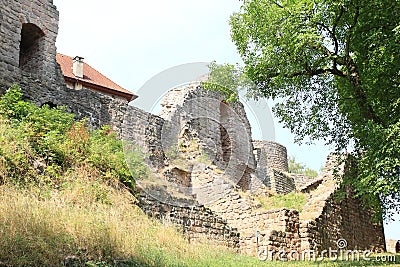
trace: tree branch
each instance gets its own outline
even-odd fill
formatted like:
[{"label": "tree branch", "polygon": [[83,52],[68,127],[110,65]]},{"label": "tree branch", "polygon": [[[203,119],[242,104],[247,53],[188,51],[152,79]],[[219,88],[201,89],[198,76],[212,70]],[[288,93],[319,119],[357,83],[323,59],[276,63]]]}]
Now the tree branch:
[{"label": "tree branch", "polygon": [[339,12],[339,13],[332,28],[332,37],[334,41],[335,51],[335,55],[337,56],[334,60],[334,68],[337,69],[337,63],[338,63],[337,59],[339,51],[339,45],[338,41],[336,37],[336,28],[341,19],[342,16],[344,11],[343,6],[341,6]]},{"label": "tree branch", "polygon": [[354,98],[358,100],[357,103],[359,107],[361,115],[363,118],[371,120],[375,123],[381,125],[385,127],[384,123],[377,115],[369,103],[365,92],[362,86],[361,78],[359,73],[358,68],[353,60],[350,55],[350,44],[352,36],[360,14],[360,7],[358,4],[355,8],[355,12],[352,24],[349,28],[346,40],[345,49],[345,59],[346,67],[349,73],[347,76],[354,90],[353,91]]},{"label": "tree branch", "polygon": [[357,24],[360,13],[360,7],[357,5],[356,7],[352,25],[350,26],[348,30],[348,34],[346,39],[345,50],[345,55],[348,59],[350,56],[350,44],[351,38],[353,34],[354,28],[356,25]]},{"label": "tree branch", "polygon": [[337,65],[338,63],[342,65],[345,65],[345,61],[342,61],[338,62],[339,56],[339,44],[338,40],[336,36],[336,28],[343,14],[344,10],[342,6],[341,6],[339,10],[339,14],[338,14],[332,27],[332,30],[327,26],[323,23],[317,22],[316,25],[321,27],[327,31],[332,39],[332,40],[334,47],[334,52],[330,51],[327,47],[323,46],[319,46],[326,54],[333,58],[332,74],[338,75],[342,77],[346,77],[346,74],[341,71],[338,70]]},{"label": "tree branch", "polygon": [[330,74],[337,75],[342,77],[346,77],[346,75],[338,70],[333,69],[329,68],[325,69],[314,69],[314,70],[307,67],[306,68],[305,66],[306,70],[297,72],[291,74],[285,75],[285,77],[290,78],[292,78],[304,75],[309,76],[315,76],[323,74]]},{"label": "tree branch", "polygon": [[271,2],[281,8],[284,8],[284,6],[283,6],[276,1],[271,1]]},{"label": "tree branch", "polygon": [[317,21],[316,25],[320,26],[326,30],[330,35],[334,42],[336,41],[337,42],[336,36],[335,36],[333,31],[328,27],[325,24],[318,22]]},{"label": "tree branch", "polygon": [[383,126],[386,127],[384,122],[379,118],[369,103],[366,95],[364,90],[363,89],[360,76],[358,70],[358,69],[353,60],[349,57],[349,59],[347,63],[347,68],[348,68],[350,72],[348,76],[351,84],[354,90],[353,93],[355,99],[357,99],[358,105],[360,109],[361,115],[366,119],[372,120],[375,123]]},{"label": "tree branch", "polygon": [[313,48],[319,49],[327,55],[327,56],[331,57],[335,54],[333,52],[329,50],[326,46],[319,44],[317,45],[313,45]]}]

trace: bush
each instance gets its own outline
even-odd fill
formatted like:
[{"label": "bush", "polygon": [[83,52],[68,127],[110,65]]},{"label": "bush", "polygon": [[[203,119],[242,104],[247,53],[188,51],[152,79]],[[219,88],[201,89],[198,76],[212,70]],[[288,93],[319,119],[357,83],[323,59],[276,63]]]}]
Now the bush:
[{"label": "bush", "polygon": [[134,177],[133,177],[126,163],[122,147],[122,141],[117,139],[116,133],[111,130],[110,126],[104,126],[99,130],[90,131],[85,120],[74,121],[74,115],[66,112],[64,107],[51,108],[46,105],[39,107],[22,99],[22,93],[19,86],[13,85],[0,99],[0,136],[1,140],[0,149],[0,164],[1,169],[0,182],[10,178],[13,182],[26,184],[28,182],[51,185],[61,183],[57,179],[78,166],[85,166],[90,168],[104,179],[116,179],[133,188],[137,177],[147,175],[148,171],[141,154],[134,152],[130,159]]}]

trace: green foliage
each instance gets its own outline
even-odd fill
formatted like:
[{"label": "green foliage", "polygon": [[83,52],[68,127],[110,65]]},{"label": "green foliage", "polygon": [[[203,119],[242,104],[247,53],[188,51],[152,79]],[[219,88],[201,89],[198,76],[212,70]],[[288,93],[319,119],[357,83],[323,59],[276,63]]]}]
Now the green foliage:
[{"label": "green foliage", "polygon": [[39,108],[32,103],[24,101],[23,102],[21,88],[17,85],[13,85],[0,100],[0,115],[4,118],[9,120],[15,128],[21,129],[19,136],[22,138],[27,138],[30,144],[38,154],[48,162],[56,162],[61,163],[63,158],[59,151],[53,147],[59,140],[64,138],[63,133],[72,126],[74,116],[72,114],[66,113],[64,107],[53,109],[51,109],[46,105],[41,108]]},{"label": "green foliage", "polygon": [[354,165],[356,176],[348,181],[360,196],[378,211],[382,201],[385,212],[400,200],[399,192],[400,184],[400,148],[399,144],[400,100],[400,38],[399,34],[400,16],[400,0],[367,1],[345,0],[306,0],[284,1],[252,0],[244,1],[240,12],[231,16],[232,38],[245,64],[244,73],[257,85],[249,89],[254,97],[270,97],[276,100],[274,111],[278,119],[296,135],[296,141],[300,143],[320,139],[335,146],[338,151],[354,147],[354,156],[358,163]]},{"label": "green foliage", "polygon": [[33,104],[22,100],[22,92],[18,86],[14,84],[0,100],[0,160],[3,175],[0,179],[3,183],[8,179],[18,183],[44,183],[50,185],[57,185],[57,178],[78,166],[86,166],[98,173],[105,179],[117,179],[133,188],[137,177],[147,175],[148,171],[142,156],[134,151],[131,152],[132,174],[128,168],[122,148],[122,141],[118,140],[116,135],[109,126],[104,126],[99,130],[89,131],[85,120],[74,122],[73,115],[65,112],[65,108],[50,108],[46,105],[40,108]]},{"label": "green foliage", "polygon": [[241,84],[241,73],[236,70],[235,66],[231,65],[232,64],[218,65],[215,61],[210,63],[208,67],[209,67],[210,73],[208,80],[203,82],[202,84],[205,89],[217,91],[221,93],[225,96],[227,102],[238,101],[238,89]]},{"label": "green foliage", "polygon": [[318,172],[314,170],[309,168],[302,164],[296,161],[295,157],[289,157],[288,164],[290,174],[291,173],[299,174],[303,174],[309,177],[311,177],[313,178],[318,176]]},{"label": "green foliage", "polygon": [[20,123],[28,124],[36,134],[40,137],[52,131],[63,132],[70,128],[73,122],[74,115],[65,112],[65,107],[61,107],[53,109],[50,109],[48,105],[44,105],[41,109],[32,103],[23,100],[21,88],[17,85],[13,85],[0,99],[0,114],[4,118],[8,119],[17,124],[22,124]]},{"label": "green foliage", "polygon": [[139,150],[135,148],[128,151],[123,149],[122,141],[117,139],[117,134],[111,130],[111,127],[106,125],[101,128],[101,129],[93,131],[91,135],[91,145],[89,149],[89,154],[86,160],[107,176],[109,175],[119,177],[121,181],[133,188],[137,179],[149,176],[149,170],[147,166],[144,162],[144,155]]},{"label": "green foliage", "polygon": [[26,118],[31,114],[32,114],[35,108],[33,104],[22,100],[22,94],[21,90],[19,86],[14,84],[0,100],[0,114],[4,117],[16,121],[20,121]]},{"label": "green foliage", "polygon": [[258,197],[258,199],[263,207],[264,208],[270,210],[284,208],[291,209],[295,209],[301,212],[303,207],[306,203],[306,195],[301,193],[297,193],[291,192],[291,193],[284,195],[278,195],[268,196]]},{"label": "green foliage", "polygon": [[235,66],[231,64],[218,64],[214,61],[208,65],[210,73],[207,81],[202,82],[202,85],[205,89],[220,92],[225,98],[226,102],[233,102],[238,101],[239,97],[239,90],[247,89],[249,91],[250,88],[254,87],[254,83],[249,79],[239,66]]}]

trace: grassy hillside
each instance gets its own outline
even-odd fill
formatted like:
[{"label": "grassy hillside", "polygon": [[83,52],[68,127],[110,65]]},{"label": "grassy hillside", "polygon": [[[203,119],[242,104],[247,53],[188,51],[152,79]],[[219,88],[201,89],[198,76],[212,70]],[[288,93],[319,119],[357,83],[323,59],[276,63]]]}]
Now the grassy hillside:
[{"label": "grassy hillside", "polygon": [[[84,121],[74,122],[73,115],[64,112],[63,108],[51,109],[46,106],[39,108],[32,104],[21,100],[22,94],[18,87],[14,86],[0,101],[0,266],[63,266],[66,261],[74,262],[79,266],[119,266],[115,263],[127,263],[121,266],[307,266],[312,264],[296,263],[260,262],[255,258],[240,256],[226,249],[218,248],[205,244],[201,245],[189,244],[174,226],[147,218],[136,205],[134,179],[149,174],[139,154],[131,155],[135,167],[132,174],[126,166],[121,143],[108,127],[90,132]],[[323,266],[354,266],[354,264],[326,262]]]},{"label": "grassy hillside", "polygon": [[135,205],[134,188],[134,180],[142,175],[149,175],[140,155],[130,155],[134,165],[132,174],[126,166],[121,143],[108,127],[90,132],[84,121],[74,122],[73,115],[64,112],[63,108],[51,109],[46,106],[40,108],[22,100],[22,94],[18,86],[14,86],[0,99],[0,252],[0,264],[15,266],[62,266],[66,259],[79,262],[83,266],[114,266],[114,260],[128,261],[133,266],[179,266],[192,266],[201,260],[204,264],[225,254],[236,257],[224,249],[210,248],[206,245],[190,245],[173,226],[150,219]]}]

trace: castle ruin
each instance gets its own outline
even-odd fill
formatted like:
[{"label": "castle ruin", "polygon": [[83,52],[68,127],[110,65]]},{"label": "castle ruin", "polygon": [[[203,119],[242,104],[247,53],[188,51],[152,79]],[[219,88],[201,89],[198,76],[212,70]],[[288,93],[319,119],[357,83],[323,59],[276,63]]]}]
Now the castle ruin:
[{"label": "castle ruin", "polygon": [[[251,127],[241,103],[226,103],[220,94],[204,90],[199,83],[193,83],[170,91],[163,100],[161,113],[157,115],[148,113],[109,96],[87,90],[75,90],[67,88],[59,66],[56,62],[56,49],[55,44],[58,28],[58,12],[52,0],[1,0],[0,19],[0,93],[4,93],[14,82],[20,85],[26,99],[40,105],[51,103],[56,106],[64,106],[79,118],[87,117],[92,128],[106,124],[112,125],[128,145],[132,143],[141,148],[145,154],[147,163],[157,177],[156,182],[143,180],[138,181],[140,207],[149,215],[161,219],[166,219],[181,227],[184,234],[192,241],[208,240],[212,243],[236,248],[239,252],[255,256],[266,250],[303,252],[309,250],[321,251],[329,248],[337,249],[337,240],[342,239],[347,241],[346,249],[385,251],[385,243],[382,223],[371,223],[371,213],[361,206],[360,200],[354,198],[351,189],[347,188],[347,197],[339,199],[334,196],[339,187],[334,173],[339,156],[333,154],[329,156],[323,172],[316,179],[289,173],[286,148],[279,144],[269,141],[255,141],[251,139]],[[259,194],[286,194],[299,191],[306,195],[306,203],[301,211],[283,208],[270,210],[253,200]],[[346,166],[342,165],[337,168],[342,174]]]}]

